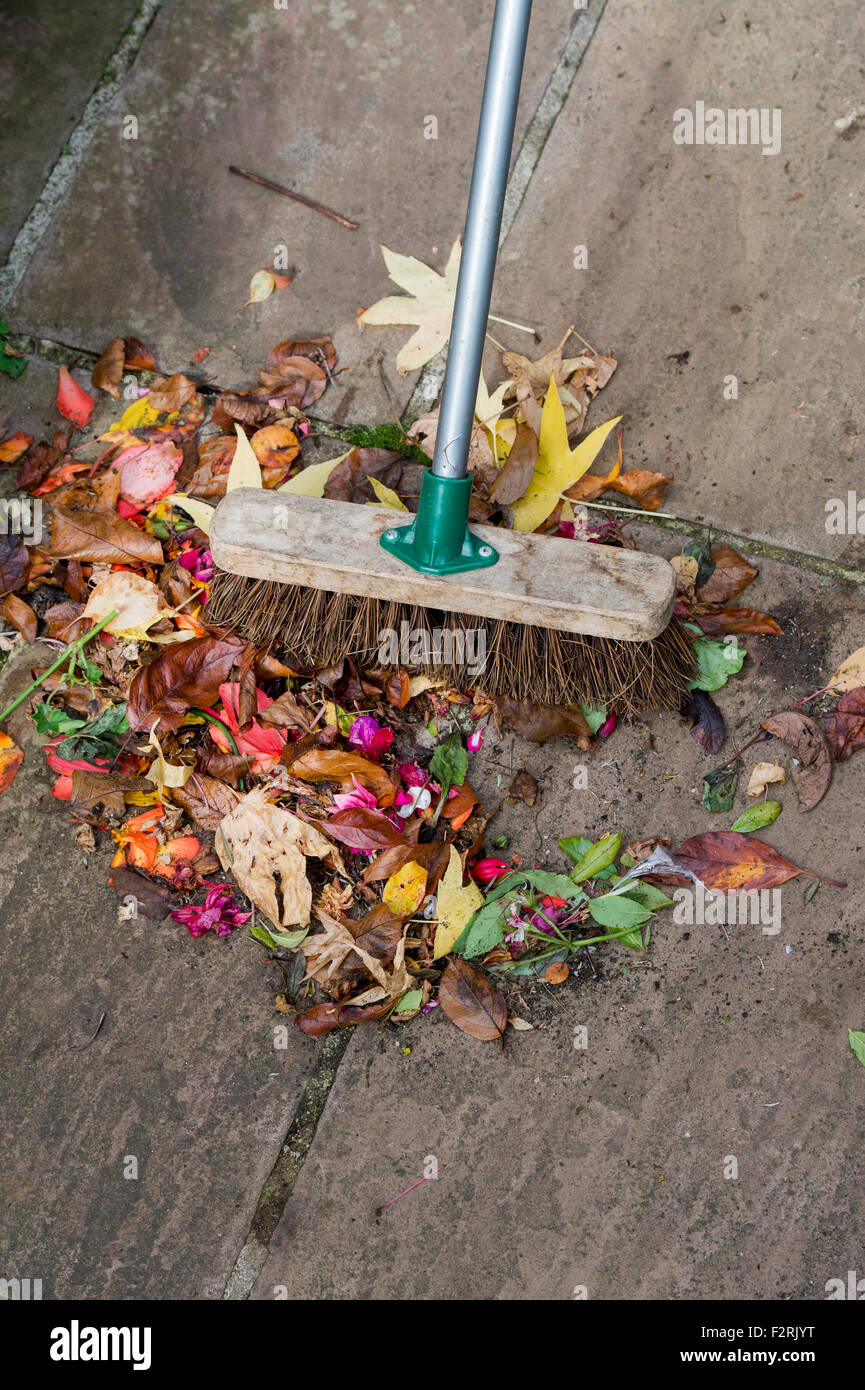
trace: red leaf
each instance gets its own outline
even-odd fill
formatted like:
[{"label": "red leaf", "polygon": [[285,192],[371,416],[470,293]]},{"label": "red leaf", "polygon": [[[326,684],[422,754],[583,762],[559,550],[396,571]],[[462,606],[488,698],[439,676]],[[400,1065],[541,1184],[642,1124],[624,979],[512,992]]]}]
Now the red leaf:
[{"label": "red leaf", "polygon": [[227,680],[234,665],[240,663],[247,646],[237,635],[223,638],[204,636],[168,647],[146,666],[137,671],[130,687],[127,716],[131,728],[136,730],[150,727],[158,721],[160,729],[176,729],[182,722],[189,707],[210,707],[219,697],[219,686]]},{"label": "red leaf", "polygon": [[835,760],[839,762],[847,759],[856,751],[865,747],[865,687],[859,686],[845,693],[834,710],[826,717],[826,734],[834,754]]},{"label": "red leaf", "polygon": [[84,427],[89,421],[94,405],[94,398],[75,381],[65,366],[60,366],[59,373],[57,399],[57,408],[64,417],[71,420],[79,427]]},{"label": "red leaf", "polygon": [[[725,832],[709,832],[692,837],[685,841],[675,856],[676,861],[684,864],[696,874],[708,888],[719,891],[757,890],[774,887],[801,873],[810,873],[792,864],[770,846],[746,834],[729,831]],[[811,877],[823,877],[812,873]],[[829,878],[823,881],[834,883]]]},{"label": "red leaf", "polygon": [[368,852],[404,844],[404,838],[382,814],[365,808],[357,807],[338,811],[324,822],[315,822],[330,836],[348,847]]}]

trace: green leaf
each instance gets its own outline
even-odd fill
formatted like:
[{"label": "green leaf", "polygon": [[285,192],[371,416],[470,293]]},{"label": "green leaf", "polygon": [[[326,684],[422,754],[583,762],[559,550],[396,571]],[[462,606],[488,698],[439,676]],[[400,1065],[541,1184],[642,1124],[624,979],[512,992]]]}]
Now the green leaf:
[{"label": "green leaf", "polygon": [[296,949],[308,935],[309,928],[303,928],[294,932],[286,933],[275,931],[268,933],[273,944],[283,949],[290,950]]},{"label": "green leaf", "polygon": [[69,717],[61,708],[42,703],[34,707],[33,716],[37,732],[54,736],[71,734],[85,726],[86,720]]},{"label": "green leaf", "polygon": [[596,733],[606,720],[607,716],[607,710],[606,706],[594,706],[586,705],[581,703],[580,707],[592,734]]},{"label": "green leaf", "polygon": [[518,877],[527,883],[541,895],[555,896],[564,898],[568,900],[585,896],[568,875],[560,874],[539,870],[518,871]]},{"label": "green leaf", "polygon": [[474,914],[453,946],[451,950],[471,959],[486,954],[504,940],[504,923],[506,910],[513,898],[509,897],[485,905]]},{"label": "green leaf", "polygon": [[119,745],[119,736],[128,731],[129,727],[126,718],[126,703],[107,707],[94,721],[84,725],[74,734],[63,739],[57,746],[58,755],[69,760],[90,760],[95,757],[112,758],[116,755]]},{"label": "green leaf", "polygon": [[734,764],[732,769],[721,768],[705,777],[703,783],[702,805],[712,813],[725,813],[731,810],[738,782],[738,764]]},{"label": "green leaf", "polygon": [[737,818],[731,827],[731,831],[748,832],[762,828],[773,823],[781,812],[781,803],[770,800],[750,808]]},{"label": "green leaf", "polygon": [[423,992],[421,988],[408,991],[401,996],[394,1009],[393,1012],[398,1014],[411,1011],[420,1007],[423,996]]},{"label": "green leaf", "polygon": [[468,757],[459,734],[454,732],[447,740],[437,746],[430,761],[429,770],[432,776],[442,786],[442,794],[446,795],[451,786],[464,784],[468,768]]},{"label": "green leaf", "polygon": [[575,865],[570,874],[571,880],[576,884],[594,876],[611,865],[621,847],[622,833],[606,835],[590,848]]},{"label": "green leaf", "polygon": [[[673,900],[654,885],[638,878],[628,881],[628,886],[621,896],[633,899],[654,912],[673,905]],[[617,885],[622,880],[616,879]]]},{"label": "green leaf", "polygon": [[745,647],[733,639],[728,638],[722,641],[698,638],[693,645],[700,675],[689,683],[689,688],[703,690],[709,692],[717,690],[724,686],[729,676],[741,669],[746,653]]},{"label": "green leaf", "polygon": [[272,935],[264,928],[258,925],[252,925],[250,928],[251,935],[268,949],[273,949],[276,944]]},{"label": "green leaf", "polygon": [[860,1063],[865,1067],[865,1032],[861,1031],[855,1031],[850,1030],[848,1034],[850,1046]]},{"label": "green leaf", "polygon": [[683,554],[698,559],[698,571],[696,581],[696,588],[700,589],[708,581],[715,569],[715,562],[708,547],[698,542],[693,542],[683,548]]},{"label": "green leaf", "polygon": [[805,904],[810,903],[819,889],[819,881],[815,879],[809,884],[805,890],[803,897]]},{"label": "green leaf", "polygon": [[592,918],[604,927],[612,928],[637,927],[651,918],[651,909],[625,895],[609,895],[589,900],[589,911]]},{"label": "green leaf", "polygon": [[563,838],[558,841],[559,847],[571,858],[577,863],[583,857],[591,847],[593,842],[588,838],[584,836]]}]

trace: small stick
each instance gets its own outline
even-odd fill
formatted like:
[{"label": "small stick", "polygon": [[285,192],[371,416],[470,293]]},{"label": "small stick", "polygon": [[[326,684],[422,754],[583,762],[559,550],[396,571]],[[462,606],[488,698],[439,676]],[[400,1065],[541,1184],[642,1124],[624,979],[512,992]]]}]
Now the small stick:
[{"label": "small stick", "polygon": [[352,230],[358,229],[359,224],[350,220],[321,204],[299,193],[266,178],[242,169],[236,166],[231,165],[227,168],[232,173],[275,192],[288,197]]},{"label": "small stick", "polygon": [[[376,1209],[376,1215],[380,1216],[385,1209],[397,1201],[403,1196],[407,1194],[430,1179],[431,1175],[422,1177],[402,1192],[392,1199],[384,1203]],[[440,1164],[438,1171],[446,1165]]]},{"label": "small stick", "polygon": [[106,1013],[102,1011],[97,1024],[95,1030],[85,1043],[71,1047],[67,1050],[76,1051],[85,1050],[95,1039],[99,1033],[106,1017]]}]

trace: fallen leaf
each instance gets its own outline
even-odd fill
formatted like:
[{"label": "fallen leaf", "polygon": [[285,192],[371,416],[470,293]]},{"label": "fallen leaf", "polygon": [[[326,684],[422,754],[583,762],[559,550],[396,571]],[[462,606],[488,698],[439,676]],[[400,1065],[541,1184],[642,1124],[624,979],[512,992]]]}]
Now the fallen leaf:
[{"label": "fallen leaf", "polygon": [[323,497],[325,486],[332,472],[349,455],[343,454],[332,459],[305,467],[287,482],[278,487],[277,491],[303,496],[316,497]]},{"label": "fallen leaf", "polygon": [[240,663],[248,645],[236,635],[220,638],[208,635],[173,645],[158,654],[148,665],[137,670],[130,686],[127,716],[131,729],[145,729],[158,722],[162,729],[177,729],[191,706],[206,707],[214,704],[219,697],[219,686],[228,680],[233,666]]},{"label": "fallen leaf", "polygon": [[547,967],[545,971],[545,978],[547,982],[552,985],[562,984],[568,979],[570,972],[569,968],[566,962],[552,962]]},{"label": "fallen leaf", "polygon": [[534,806],[537,800],[539,792],[538,782],[534,776],[524,769],[520,769],[513,780],[507,794],[508,801],[512,802],[521,801],[530,807]]},{"label": "fallen leaf", "polygon": [[865,645],[856,650],[846,658],[828,680],[825,689],[841,692],[847,692],[861,686],[865,685]]},{"label": "fallen leaf", "polygon": [[33,443],[34,436],[18,432],[0,442],[0,463],[9,464],[17,462],[27,451]]},{"label": "fallen leaf", "polygon": [[374,493],[378,503],[398,511],[408,512],[409,510],[394,491],[386,486],[377,478],[369,477],[368,481]]},{"label": "fallen leaf", "polygon": [[782,634],[782,630],[775,620],[763,613],[756,610],[743,608],[723,608],[710,612],[704,612],[700,604],[693,610],[695,618],[705,634],[730,633],[742,633],[772,635]]},{"label": "fallen leaf", "polygon": [[394,785],[383,768],[358,754],[350,753],[335,749],[312,749],[293,761],[290,746],[286,750],[286,760],[293,775],[311,782],[336,781],[347,791],[353,790],[353,776],[372,792],[383,806],[392,804],[395,793]]},{"label": "fallen leaf", "polygon": [[738,832],[726,831],[722,832],[709,832],[689,838],[683,844],[675,857],[699,877],[708,888],[718,891],[759,890],[780,885],[799,874],[809,872],[797,867],[765,843]]},{"label": "fallen leaf", "polygon": [[181,493],[176,493],[163,498],[163,501],[179,508],[188,514],[197,526],[205,535],[209,537],[210,526],[215,512],[215,508],[202,501],[191,498]]},{"label": "fallen leaf", "polygon": [[832,748],[835,760],[839,762],[847,759],[856,751],[865,747],[865,687],[860,686],[845,692],[834,710],[827,716],[825,724],[827,738]]},{"label": "fallen leaf", "polygon": [[114,464],[120,471],[120,494],[124,501],[137,509],[142,509],[165,497],[172,489],[176,475],[183,461],[183,453],[170,439],[154,442],[133,445],[122,451],[114,460]]},{"label": "fallen leaf", "polygon": [[383,814],[361,807],[352,807],[337,812],[330,816],[326,823],[328,834],[350,848],[370,853],[380,849],[396,848],[407,850],[410,856],[416,847],[407,844],[403,836]]},{"label": "fallen leaf", "polygon": [[452,844],[449,849],[449,859],[448,866],[439,884],[437,894],[437,911],[438,921],[434,942],[433,958],[438,959],[448,954],[472,916],[484,903],[483,893],[473,881],[463,886],[463,869],[461,857]]},{"label": "fallen leaf", "polygon": [[247,436],[239,424],[235,423],[237,439],[236,447],[229,470],[226,488],[226,493],[242,487],[262,488],[261,468]]},{"label": "fallen leaf", "polygon": [[95,401],[93,396],[86,392],[74,379],[65,366],[60,366],[56,404],[59,411],[64,417],[73,421],[79,428],[83,428],[88,422],[92,413]]},{"label": "fallen leaf", "polygon": [[738,784],[738,760],[730,768],[723,767],[704,776],[701,804],[712,813],[725,813],[731,809]]},{"label": "fallen leaf", "polygon": [[84,561],[131,564],[142,563],[161,565],[164,559],[162,547],[158,538],[141,530],[130,521],[106,510],[98,509],[84,509],[68,510],[54,503],[51,508],[51,533],[50,554],[56,557]]},{"label": "fallen leaf", "polygon": [[521,421],[517,423],[515,439],[504,462],[489,491],[489,500],[503,506],[513,504],[524,496],[534,475],[539,455],[539,438],[529,424]]},{"label": "fallen leaf", "polygon": [[311,730],[314,717],[311,711],[301,706],[290,690],[286,690],[283,694],[266,706],[258,715],[258,722],[266,727],[279,728],[295,728],[307,733]]},{"label": "fallen leaf", "polygon": [[724,742],[726,734],[725,724],[721,711],[707,692],[696,689],[691,691],[680,707],[680,714],[692,720],[691,736],[709,752],[713,754],[719,751]]},{"label": "fallen leaf", "polygon": [[105,631],[131,636],[141,640],[147,640],[147,630],[168,609],[164,597],[155,584],[132,571],[120,570],[110,574],[93,587],[82,614],[96,624],[116,609],[118,614],[105,625]]},{"label": "fallen leaf", "polygon": [[832,760],[830,750],[821,730],[814,720],[797,710],[790,710],[773,715],[762,721],[761,728],[791,746],[795,755],[792,762],[792,778],[801,811],[812,810],[820,801],[827,791],[832,779]]},{"label": "fallen leaf", "polygon": [[559,502],[561,496],[588,470],[609,434],[621,417],[615,417],[595,429],[574,450],[569,446],[564,412],[555,383],[551,378],[541,417],[539,439],[539,453],[532,479],[524,497],[513,505],[513,523],[516,530],[533,531],[544,522]]},{"label": "fallen leaf", "polygon": [[456,958],[450,960],[443,974],[438,995],[439,1002],[444,1012],[456,1026],[477,1040],[487,1041],[502,1040],[508,1019],[507,1007],[503,993],[494,986],[481,968],[466,960]]},{"label": "fallen leaf", "polygon": [[125,365],[128,369],[158,372],[158,367],[154,355],[148,347],[140,340],[134,337],[127,337],[124,341]]},{"label": "fallen leaf", "polygon": [[576,707],[552,706],[530,701],[520,701],[504,696],[494,696],[492,702],[503,720],[514,728],[521,737],[533,742],[539,742],[552,737],[574,737],[581,749],[588,751],[593,745],[590,728],[581,710]]},{"label": "fallen leaf", "polygon": [[94,387],[105,391],[119,400],[120,393],[119,388],[123,373],[125,361],[125,341],[119,337],[112,340],[102,354],[95,365],[91,377],[91,382]]},{"label": "fallen leaf", "polygon": [[182,788],[192,775],[193,769],[191,764],[173,764],[166,761],[154,729],[152,726],[149,731],[149,742],[156,752],[156,756],[146,774],[147,779],[155,784],[160,790],[164,787],[171,788]]},{"label": "fallen leaf", "polygon": [[776,783],[783,784],[787,781],[784,769],[777,763],[762,761],[755,766],[750,775],[747,787],[747,794],[756,797],[763,795],[767,785]]},{"label": "fallen leaf", "polygon": [[5,531],[0,531],[0,594],[6,594],[23,586],[27,579],[30,567],[30,556],[21,536],[17,534],[11,534]]},{"label": "fallen leaf", "polygon": [[449,338],[461,253],[461,240],[457,239],[452,249],[443,276],[437,273],[416,258],[395,253],[382,245],[381,250],[390,277],[408,295],[385,297],[359,315],[359,323],[370,325],[415,325],[417,330],[400,349],[396,358],[397,371],[403,375],[423,366],[445,346]]},{"label": "fallen leaf", "polygon": [[713,549],[711,553],[715,568],[706,582],[698,591],[698,597],[702,603],[723,604],[746,588],[760,572],[729,546],[724,545]]},{"label": "fallen leaf", "polygon": [[15,777],[23,761],[24,756],[23,752],[7,734],[0,732],[0,793],[8,789]]},{"label": "fallen leaf", "polygon": [[563,358],[563,349],[571,334],[570,328],[557,346],[533,362],[520,353],[503,352],[502,365],[510,379],[505,385],[504,400],[516,398],[519,414],[539,432],[541,410],[539,402],[544,398],[551,375],[560,391],[569,436],[582,429],[591,400],[608,382],[617,366],[615,358],[597,354],[588,348],[575,358]]},{"label": "fallen leaf", "polygon": [[424,867],[414,861],[410,861],[388,878],[383,891],[382,900],[393,914],[403,919],[414,915],[426,895],[427,872]]},{"label": "fallen leaf", "polygon": [[194,772],[184,785],[173,789],[172,800],[202,829],[213,831],[217,829],[220,823],[237,806],[238,796],[234,789],[221,780],[200,772]]},{"label": "fallen leaf", "polygon": [[264,789],[256,788],[241,799],[231,813],[222,820],[216,835],[215,848],[223,868],[232,872],[242,891],[275,926],[308,925],[312,906],[312,890],[306,872],[306,855],[329,861],[336,868],[340,862],[335,847],[319,829],[269,801]]},{"label": "fallen leaf", "polygon": [[276,287],[273,275],[268,270],[258,270],[252,277],[249,284],[248,299],[242,307],[246,307],[250,304],[262,302],[271,296]]},{"label": "fallen leaf", "polygon": [[139,870],[122,865],[112,866],[110,882],[121,900],[134,899],[137,913],[154,921],[162,921],[172,908],[174,901],[169,891],[151,880]]},{"label": "fallen leaf", "polygon": [[31,606],[10,592],[6,597],[3,604],[3,617],[8,622],[19,632],[26,642],[35,642],[38,628],[38,620]]},{"label": "fallen leaf", "polygon": [[108,809],[122,814],[126,803],[125,796],[145,792],[153,792],[153,784],[145,777],[127,773],[106,771],[100,772],[77,767],[72,774],[71,802],[91,810],[101,805]]},{"label": "fallen leaf", "polygon": [[387,1016],[392,1007],[392,1000],[386,999],[378,1003],[359,1006],[348,1002],[325,1002],[314,1006],[298,1016],[297,1022],[301,1029],[310,1036],[320,1037],[339,1027],[347,1027],[362,1023],[379,1021]]},{"label": "fallen leaf", "polygon": [[196,385],[183,374],[178,373],[166,378],[161,379],[153,385],[147,395],[147,399],[151,407],[160,413],[174,414],[192,401],[196,394]]}]

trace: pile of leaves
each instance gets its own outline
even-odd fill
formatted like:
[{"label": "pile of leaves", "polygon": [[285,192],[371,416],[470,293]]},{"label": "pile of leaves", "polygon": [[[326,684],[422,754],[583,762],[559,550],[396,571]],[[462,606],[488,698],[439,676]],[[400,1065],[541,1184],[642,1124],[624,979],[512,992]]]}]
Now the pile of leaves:
[{"label": "pile of leaves", "polygon": [[[633,847],[620,856],[621,836],[560,841],[567,862],[557,874],[491,855],[483,844],[488,818],[470,781],[470,763],[490,723],[508,722],[528,740],[568,735],[586,750],[615,730],[615,709],[556,708],[487,697],[481,689],[457,690],[402,670],[359,670],[348,656],[330,669],[301,669],[285,651],[255,647],[229,628],[208,623],[207,600],[214,569],[207,536],[215,504],[231,488],[252,486],[412,509],[435,439],[436,413],[417,422],[407,438],[397,426],[349,440],[349,451],[313,464],[302,457],[314,425],[307,413],[339,372],[331,338],[284,341],[273,348],[251,388],[226,391],[184,373],[163,374],[145,343],[118,336],[93,368],[92,387],[117,400],[118,418],[94,437],[86,437],[96,398],[61,367],[56,405],[65,422],[48,441],[17,433],[0,442],[0,464],[15,472],[15,487],[43,505],[42,536],[0,535],[0,580],[6,648],[39,640],[57,653],[0,719],[26,701],[79,845],[86,854],[108,845],[119,917],[170,921],[197,938],[249,930],[276,963],[283,984],[276,1006],[314,1035],[359,1022],[409,1018],[437,1007],[476,1038],[501,1039],[509,1017],[502,984],[528,976],[563,982],[580,953],[608,941],[644,950],[651,916],[670,902]],[[658,509],[670,478],[643,470],[622,471],[622,434],[609,472],[588,472],[618,420],[609,420],[576,443],[591,402],[615,371],[616,361],[588,348],[570,359],[562,355],[571,332],[539,361],[503,351],[505,378],[491,394],[481,382],[472,452],[475,518],[597,543],[630,544],[615,520],[589,521],[580,506],[610,490],[647,509]],[[720,748],[724,724],[710,696],[745,660],[735,634],[779,631],[767,616],[727,606],[757,572],[731,550],[693,546],[679,559],[679,613],[693,624],[699,671],[687,709],[706,748]],[[448,338],[457,254],[443,278],[411,258],[389,255],[388,268],[413,299],[383,301],[361,319],[418,324],[414,348],[397,363],[408,371]],[[691,841],[678,854],[710,887],[723,851],[761,880],[783,870],[759,857],[749,836],[734,829],[701,858]],[[837,759],[865,745],[865,690],[849,682],[829,722]],[[0,791],[10,786],[24,755],[4,732],[0,737]],[[531,779],[520,773],[512,792],[531,804]]]}]

